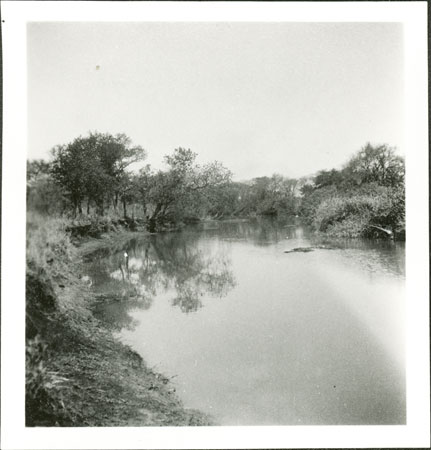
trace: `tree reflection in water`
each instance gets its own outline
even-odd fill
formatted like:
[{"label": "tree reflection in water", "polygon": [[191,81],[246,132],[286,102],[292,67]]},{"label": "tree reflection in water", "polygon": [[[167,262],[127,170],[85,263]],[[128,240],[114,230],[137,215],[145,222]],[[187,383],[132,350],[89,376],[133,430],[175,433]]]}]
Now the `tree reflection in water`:
[{"label": "tree reflection in water", "polygon": [[155,297],[162,292],[172,293],[171,304],[186,313],[198,311],[203,305],[203,297],[223,298],[235,285],[235,279],[230,268],[231,262],[223,246],[218,245],[198,246],[199,235],[195,233],[169,233],[169,234],[133,239],[120,249],[114,247],[111,254],[99,254],[88,264],[88,274],[92,277],[94,289],[101,299],[95,310],[95,315],[113,329],[133,328],[135,324],[128,313],[134,309],[149,309]]},{"label": "tree reflection in water", "polygon": [[151,240],[151,249],[154,253],[153,261],[158,276],[155,280],[157,284],[165,289],[171,289],[175,290],[175,296],[172,300],[172,305],[177,306],[185,313],[196,311],[203,305],[201,299],[204,295],[221,298],[225,296],[235,285],[234,277],[230,269],[230,260],[225,253],[222,248],[208,248],[204,250],[197,246],[198,236],[194,234],[168,234]]},{"label": "tree reflection in water", "polygon": [[[220,298],[226,296],[235,285],[235,280],[232,270],[231,260],[227,252],[232,249],[232,241],[244,241],[249,245],[260,247],[286,242],[286,246],[292,247],[323,245],[338,249],[335,253],[342,264],[354,264],[372,272],[376,270],[395,275],[404,275],[404,244],[391,241],[348,240],[334,239],[312,234],[294,218],[287,220],[281,218],[267,219],[260,218],[249,222],[213,222],[194,227],[180,233],[170,233],[135,238],[120,246],[102,250],[92,255],[87,267],[87,273],[92,279],[94,288],[101,301],[94,313],[117,329],[134,326],[128,313],[133,309],[149,309],[157,295],[165,294],[173,306],[186,313],[198,311],[208,297]],[[124,258],[125,252],[128,256],[128,266]]]},{"label": "tree reflection in water", "polygon": [[215,233],[221,236],[224,240],[231,241],[246,241],[257,246],[266,246],[275,244],[286,239],[299,239],[303,237],[303,227],[295,217],[272,217],[268,218],[262,217],[257,217],[248,221],[235,221],[215,222],[211,230]]}]

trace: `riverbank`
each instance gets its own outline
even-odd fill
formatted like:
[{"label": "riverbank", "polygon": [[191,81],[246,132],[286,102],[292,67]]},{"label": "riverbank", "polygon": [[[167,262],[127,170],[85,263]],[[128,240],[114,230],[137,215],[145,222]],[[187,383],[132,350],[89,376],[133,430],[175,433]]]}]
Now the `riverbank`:
[{"label": "riverbank", "polygon": [[211,419],[198,411],[185,409],[175,392],[175,388],[169,379],[150,368],[138,354],[118,341],[91,313],[91,307],[97,299],[81,277],[82,258],[89,254],[130,238],[131,232],[118,230],[99,239],[84,239],[78,249],[76,240],[73,245],[66,229],[71,225],[62,220],[30,215],[27,227],[26,321],[26,426],[191,426],[212,424]]}]

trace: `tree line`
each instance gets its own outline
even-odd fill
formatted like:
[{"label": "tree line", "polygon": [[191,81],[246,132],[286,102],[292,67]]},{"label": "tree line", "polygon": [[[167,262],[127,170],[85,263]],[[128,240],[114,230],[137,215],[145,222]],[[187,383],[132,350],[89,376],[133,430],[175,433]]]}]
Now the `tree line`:
[{"label": "tree line", "polygon": [[[65,214],[74,217],[119,217],[141,219],[152,232],[168,223],[186,222],[206,218],[246,217],[264,215],[298,215],[317,230],[343,236],[367,235],[373,225],[398,230],[404,229],[404,160],[388,145],[373,146],[368,143],[351,158],[341,169],[323,170],[312,176],[295,179],[276,174],[264,176],[241,182],[232,181],[232,172],[217,160],[203,165],[197,163],[197,154],[189,149],[180,147],[164,157],[165,170],[153,170],[145,161],[148,153],[140,146],[134,146],[126,135],[94,132],[85,137],[80,136],[70,143],[53,147],[49,161],[35,160],[27,161],[27,207],[48,214]],[[141,169],[133,170],[134,163],[140,163]]]}]

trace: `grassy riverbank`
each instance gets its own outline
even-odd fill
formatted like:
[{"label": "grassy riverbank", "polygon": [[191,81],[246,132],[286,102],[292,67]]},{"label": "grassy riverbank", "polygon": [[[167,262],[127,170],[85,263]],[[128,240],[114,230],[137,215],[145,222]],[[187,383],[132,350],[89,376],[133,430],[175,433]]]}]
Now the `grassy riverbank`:
[{"label": "grassy riverbank", "polygon": [[81,259],[83,254],[95,251],[117,240],[126,239],[127,234],[120,232],[98,240],[87,240],[79,250],[72,242],[66,230],[71,224],[63,220],[30,215],[27,224],[26,326],[26,426],[122,426],[207,425],[211,423],[211,419],[198,411],[185,409],[175,393],[175,388],[166,377],[153,371],[137,353],[114,338],[110,332],[91,314],[91,306],[96,299],[81,277]]}]

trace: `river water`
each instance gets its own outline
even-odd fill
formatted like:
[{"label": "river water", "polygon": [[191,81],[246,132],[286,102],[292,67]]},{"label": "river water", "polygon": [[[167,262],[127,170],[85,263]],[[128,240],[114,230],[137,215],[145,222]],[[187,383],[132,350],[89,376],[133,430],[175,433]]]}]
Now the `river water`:
[{"label": "river water", "polygon": [[[390,241],[338,240],[320,240],[307,232],[299,224],[278,222],[274,220],[257,220],[249,222],[208,222],[179,232],[137,237],[123,246],[96,254],[87,264],[86,269],[95,290],[105,299],[95,311],[96,316],[105,322],[119,338],[140,353],[149,365],[170,378],[185,407],[195,408],[210,414],[219,425],[405,424],[404,297],[405,293],[404,244]],[[285,250],[320,244],[332,247],[308,252],[283,253]],[[126,266],[124,252],[129,255]]]}]

